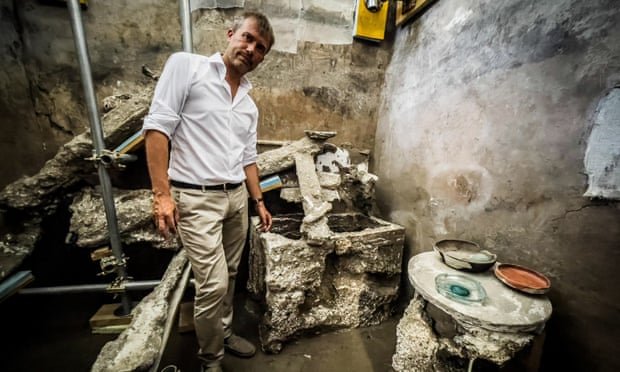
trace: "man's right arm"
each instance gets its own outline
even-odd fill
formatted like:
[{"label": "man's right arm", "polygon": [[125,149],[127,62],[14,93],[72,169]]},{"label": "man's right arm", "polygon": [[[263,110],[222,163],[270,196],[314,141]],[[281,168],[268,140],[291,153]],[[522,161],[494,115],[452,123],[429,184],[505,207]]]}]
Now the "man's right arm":
[{"label": "man's right arm", "polygon": [[145,145],[148,169],[151,181],[153,196],[153,217],[157,228],[165,238],[169,238],[171,233],[176,234],[176,223],[178,220],[178,212],[170,193],[170,186],[167,172],[168,168],[169,155],[169,147],[168,138],[164,133],[154,130],[147,130],[145,133]]}]

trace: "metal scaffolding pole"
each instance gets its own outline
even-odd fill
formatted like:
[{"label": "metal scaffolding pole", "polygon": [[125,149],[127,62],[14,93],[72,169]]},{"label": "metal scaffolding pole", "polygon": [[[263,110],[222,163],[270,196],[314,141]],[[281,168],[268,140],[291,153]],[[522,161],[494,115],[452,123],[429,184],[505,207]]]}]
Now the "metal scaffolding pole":
[{"label": "metal scaffolding pole", "polygon": [[[94,157],[100,181],[110,239],[110,245],[116,260],[115,270],[117,275],[117,281],[122,283],[127,278],[125,261],[122,249],[111,183],[107,167],[100,161],[105,149],[104,137],[96,102],[89,57],[78,0],[68,0],[67,2],[71,18],[71,24],[81,72],[81,78],[87,105],[94,149]],[[123,313],[118,315],[129,315],[131,311],[131,302],[126,291],[122,290],[120,294]]]},{"label": "metal scaffolding pole", "polygon": [[[17,292],[20,295],[49,295],[66,294],[83,293],[104,292],[109,292],[109,286],[105,284],[83,284],[79,285],[73,285],[49,287],[38,287],[18,289]],[[145,280],[143,281],[127,281],[124,285],[125,289],[129,291],[137,291],[150,290],[160,284],[162,280]],[[184,290],[188,285],[191,287],[195,286],[195,280],[184,278],[181,282]],[[30,274],[30,272],[24,272],[24,274]],[[30,279],[28,282],[32,281],[34,279]]]},{"label": "metal scaffolding pole", "polygon": [[[109,286],[105,284],[84,284],[80,285],[57,286],[53,287],[45,287],[25,288],[18,291],[19,295],[46,295],[65,294],[80,293],[103,292],[107,292]],[[136,291],[145,290],[149,290],[160,284],[161,280],[152,280],[150,281],[130,281],[125,283],[124,286],[127,291],[132,290]]]},{"label": "metal scaffolding pole", "polygon": [[193,53],[193,43],[192,36],[191,21],[190,0],[180,0],[180,15],[182,31],[183,41],[183,50],[186,52]]}]

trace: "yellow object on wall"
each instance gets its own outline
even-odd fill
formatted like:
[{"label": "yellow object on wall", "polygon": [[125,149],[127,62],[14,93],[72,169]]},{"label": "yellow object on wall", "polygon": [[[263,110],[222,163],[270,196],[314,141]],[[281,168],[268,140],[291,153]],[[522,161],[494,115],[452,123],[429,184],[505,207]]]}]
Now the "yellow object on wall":
[{"label": "yellow object on wall", "polygon": [[365,0],[356,0],[356,4],[355,19],[353,37],[366,39],[374,41],[380,41],[384,39],[387,20],[387,16],[389,8],[389,2],[387,1],[382,2],[381,8],[375,12],[368,10]]},{"label": "yellow object on wall", "polygon": [[416,14],[420,12],[426,7],[432,3],[437,0],[398,0],[396,4],[396,25],[399,26],[415,16]]}]

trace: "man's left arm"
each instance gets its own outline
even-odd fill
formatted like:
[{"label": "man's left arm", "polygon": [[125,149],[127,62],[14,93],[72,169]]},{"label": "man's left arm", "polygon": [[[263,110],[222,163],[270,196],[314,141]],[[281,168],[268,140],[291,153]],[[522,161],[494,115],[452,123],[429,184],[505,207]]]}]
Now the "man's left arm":
[{"label": "man's left arm", "polygon": [[262,227],[265,232],[269,231],[272,225],[272,217],[270,213],[267,209],[264,201],[262,197],[262,192],[260,188],[259,174],[257,164],[255,162],[244,167],[244,171],[246,176],[246,185],[252,202],[258,215],[260,218]]}]

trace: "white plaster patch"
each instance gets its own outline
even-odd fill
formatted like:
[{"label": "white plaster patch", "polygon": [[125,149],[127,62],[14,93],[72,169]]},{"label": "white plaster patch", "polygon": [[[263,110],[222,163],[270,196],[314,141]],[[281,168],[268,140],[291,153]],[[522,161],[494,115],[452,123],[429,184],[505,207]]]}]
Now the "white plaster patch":
[{"label": "white plaster patch", "polygon": [[[271,49],[291,53],[297,53],[297,42],[302,41],[307,41],[325,44],[342,45],[349,45],[353,42],[352,32],[354,5],[350,0],[299,0],[293,1],[279,0],[263,10],[270,19],[274,32],[277,36],[276,41]],[[190,11],[201,9],[218,9],[243,8],[247,5],[245,0],[191,0],[190,5]],[[306,13],[327,13],[337,24],[315,21],[304,15]],[[299,13],[299,17],[292,23],[290,17],[283,17],[280,13],[284,8],[287,13]],[[252,6],[254,2],[249,2],[248,6]]]},{"label": "white plaster patch", "polygon": [[455,13],[453,18],[450,21],[443,29],[446,31],[450,31],[454,28],[456,27],[460,27],[470,18],[473,13],[472,9],[468,9],[458,8]]},{"label": "white plaster patch", "polygon": [[544,316],[546,313],[545,309],[542,305],[542,304],[537,303],[533,303],[530,308],[528,313],[537,316]]},{"label": "white plaster patch", "polygon": [[316,163],[316,170],[320,172],[327,172],[338,173],[341,167],[350,167],[351,163],[349,154],[347,150],[341,148],[337,148],[334,152],[329,151],[321,154],[317,156]]},{"label": "white plaster patch", "polygon": [[501,296],[508,302],[514,305],[514,310],[510,311],[512,312],[510,313],[517,314],[521,313],[522,306],[522,302],[517,299],[512,293],[508,292],[502,292]]},{"label": "white plaster patch", "polygon": [[197,9],[206,9],[227,8],[233,8],[237,7],[239,8],[243,8],[245,4],[245,0],[191,0],[190,3],[190,10],[193,11]]},{"label": "white plaster patch", "polygon": [[614,89],[600,101],[596,111],[593,128],[590,135],[584,161],[588,180],[588,189],[583,196],[605,198],[619,200],[620,194],[620,88]]},{"label": "white plaster patch", "polygon": [[440,200],[436,198],[431,198],[429,202],[429,206],[432,214],[433,230],[437,236],[447,235],[449,230],[446,223],[447,219],[446,217],[453,213],[448,212],[447,208],[444,203]]},{"label": "white plaster patch", "polygon": [[429,203],[434,232],[438,235],[444,235],[453,230],[457,230],[456,222],[463,218],[467,218],[471,214],[482,210],[491,197],[494,185],[492,178],[486,169],[476,164],[457,165],[440,165],[430,169],[429,180],[426,188],[432,194]]},{"label": "white plaster patch", "polygon": [[276,40],[273,46],[273,50],[277,50],[282,52],[297,53],[297,44],[299,37],[300,22],[299,18],[293,19],[284,17],[270,16],[270,20],[275,34],[277,35]]},{"label": "white plaster patch", "polygon": [[451,164],[449,165],[440,165],[432,168],[429,177],[429,183],[426,188],[433,193],[430,197],[440,200],[448,200],[452,206],[455,201],[470,210],[482,210],[491,197],[493,186],[493,181],[487,169],[477,164]]},{"label": "white plaster patch", "polygon": [[353,38],[351,35],[351,27],[347,26],[332,25],[328,24],[323,24],[302,19],[300,22],[299,40],[325,44],[342,45],[348,45],[352,43]]}]

